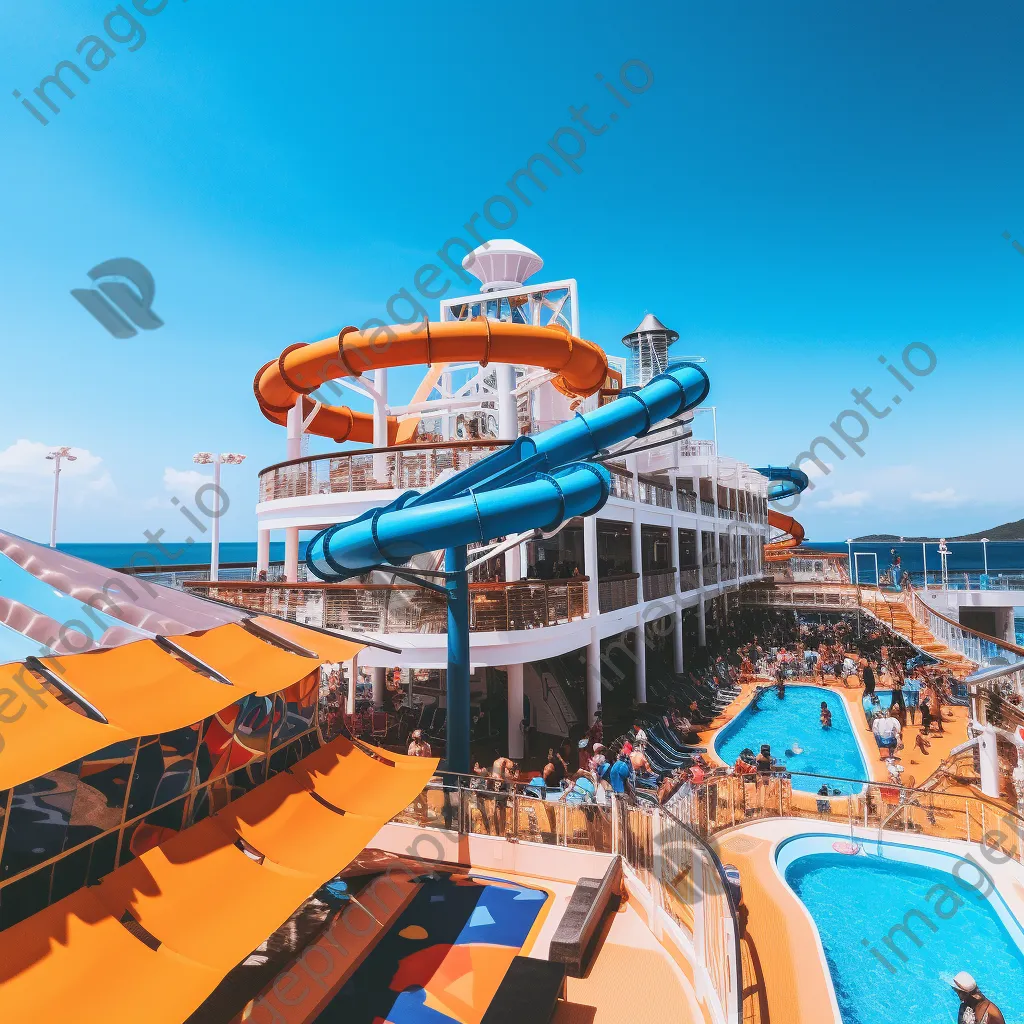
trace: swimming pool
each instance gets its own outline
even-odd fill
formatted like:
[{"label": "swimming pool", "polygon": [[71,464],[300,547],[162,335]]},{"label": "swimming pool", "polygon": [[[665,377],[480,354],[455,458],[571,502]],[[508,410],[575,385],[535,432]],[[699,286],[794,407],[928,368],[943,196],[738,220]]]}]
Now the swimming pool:
[{"label": "swimming pool", "polygon": [[[779,844],[775,861],[787,884],[806,907],[819,933],[843,1024],[947,1024],[954,1021],[959,1004],[948,983],[959,970],[972,973],[983,992],[999,1006],[1008,1022],[1024,1020],[1024,931],[989,878],[952,852],[891,842],[867,841],[856,856],[835,852],[832,845],[841,835],[798,835]],[[975,853],[975,860],[984,868],[985,862]]]},{"label": "swimming pool", "polygon": [[[773,756],[783,762],[789,770],[852,779],[868,779],[868,771],[862,749],[856,737],[842,696],[825,688],[813,686],[787,686],[784,697],[779,699],[774,688],[763,691],[759,700],[753,701],[717,734],[714,742],[717,755],[728,764],[733,764],[743,749],[748,748],[757,753],[761,744],[770,743]],[[795,791],[816,792],[821,784],[820,780],[795,776],[792,783]],[[832,728],[824,731],[819,724],[820,704],[824,699],[832,712]],[[843,795],[858,792],[863,788],[855,783],[834,783]]]}]

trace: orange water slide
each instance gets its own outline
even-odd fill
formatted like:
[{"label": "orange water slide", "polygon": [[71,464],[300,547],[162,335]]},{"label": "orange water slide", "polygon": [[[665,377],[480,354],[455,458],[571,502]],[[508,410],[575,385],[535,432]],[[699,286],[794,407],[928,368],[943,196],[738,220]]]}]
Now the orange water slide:
[{"label": "orange water slide", "polygon": [[[486,367],[490,362],[536,366],[557,374],[551,383],[565,395],[583,397],[594,394],[604,385],[608,370],[607,356],[597,344],[575,337],[561,325],[537,326],[480,319],[382,327],[366,330],[346,326],[338,336],[312,343],[291,345],[257,372],[253,388],[262,413],[271,421],[285,426],[288,413],[301,396],[304,419],[314,410],[314,402],[306,397],[330,380],[359,376],[366,371],[400,366],[475,361]],[[307,432],[341,441],[373,442],[373,416],[347,407],[323,404],[306,428]],[[413,440],[411,431],[401,437],[397,418],[388,417],[388,444]]]},{"label": "orange water slide", "polygon": [[787,559],[792,555],[790,549],[798,547],[804,540],[805,532],[802,524],[792,517],[776,511],[768,509],[768,525],[782,531],[787,535],[782,538],[773,542],[765,544],[764,549],[765,561],[781,561]]}]

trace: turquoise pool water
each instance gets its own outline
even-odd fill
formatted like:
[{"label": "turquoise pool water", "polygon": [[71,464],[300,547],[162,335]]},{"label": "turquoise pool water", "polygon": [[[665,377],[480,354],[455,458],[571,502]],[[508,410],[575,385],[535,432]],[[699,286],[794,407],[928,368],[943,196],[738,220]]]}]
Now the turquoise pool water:
[{"label": "turquoise pool water", "polygon": [[[719,732],[715,739],[716,753],[731,765],[745,747],[758,752],[761,744],[770,743],[773,756],[783,762],[789,770],[854,779],[868,779],[868,771],[841,695],[824,688],[809,686],[787,686],[785,696],[779,699],[774,688],[764,691],[756,705],[752,702],[732,721]],[[795,776],[792,789],[805,792],[816,792],[821,781]],[[832,712],[832,728],[826,731],[819,725],[820,703],[825,700]],[[861,791],[859,786],[852,783],[836,783],[834,787],[845,794]]]},{"label": "turquoise pool water", "polygon": [[[990,888],[972,868],[958,869],[959,880],[951,873],[959,861],[951,856],[883,843],[878,857],[878,843],[867,843],[868,856],[849,856],[828,852],[799,856],[785,868],[785,879],[810,912],[820,935],[844,1024],[954,1024],[959,1003],[948,984],[957,971],[966,970],[974,976],[983,992],[999,1006],[1008,1022],[1024,1022],[1024,957],[1019,926],[1016,942],[994,906],[972,883],[989,892]],[[925,864],[891,859],[899,849],[903,856],[921,857],[935,863]],[[889,932],[907,920],[920,946],[903,931]]]}]

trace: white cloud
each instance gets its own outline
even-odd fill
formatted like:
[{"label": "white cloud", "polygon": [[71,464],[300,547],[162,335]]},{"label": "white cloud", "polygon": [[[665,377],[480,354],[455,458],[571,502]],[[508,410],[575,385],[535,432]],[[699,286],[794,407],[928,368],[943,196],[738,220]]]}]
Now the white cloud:
[{"label": "white cloud", "polygon": [[[48,453],[61,446],[20,439],[0,452],[0,504],[13,505],[34,503],[52,493],[54,462],[47,459]],[[110,496],[116,492],[113,479],[104,466],[102,458],[85,449],[70,447],[70,453],[75,460],[61,460],[62,494],[66,487],[79,503],[88,495]]]},{"label": "white cloud", "polygon": [[820,469],[816,462],[811,461],[807,461],[801,467],[811,481],[812,485],[817,481],[832,473],[835,468],[835,464],[823,461],[824,470]]},{"label": "white cloud", "polygon": [[212,475],[204,474],[196,470],[178,470],[172,467],[166,467],[163,476],[163,485],[168,492],[180,497],[189,497],[201,486],[212,481]]},{"label": "white cloud", "polygon": [[833,491],[831,497],[817,503],[815,507],[820,509],[855,508],[863,507],[871,497],[870,492],[865,490],[856,490],[851,492]]},{"label": "white cloud", "polygon": [[913,500],[924,503],[945,506],[954,506],[963,503],[966,499],[958,494],[952,486],[940,490],[917,492],[912,492]]},{"label": "white cloud", "polygon": [[[0,453],[0,475],[21,476],[30,478],[51,479],[53,474],[53,462],[48,460],[46,456],[58,446],[20,439]],[[71,447],[70,452],[75,458],[74,462],[62,460],[61,466],[62,480],[65,475],[83,477],[88,476],[95,472],[102,462],[101,458],[84,449]]]}]

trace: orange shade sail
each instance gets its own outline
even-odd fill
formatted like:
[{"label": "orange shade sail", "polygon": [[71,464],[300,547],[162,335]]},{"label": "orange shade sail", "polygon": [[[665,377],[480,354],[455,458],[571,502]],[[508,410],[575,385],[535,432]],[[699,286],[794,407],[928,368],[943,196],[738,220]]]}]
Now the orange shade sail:
[{"label": "orange shade sail", "polygon": [[17,663],[0,666],[0,790],[23,783],[118,741],[166,732],[192,725],[220,712],[249,694],[265,696],[302,684],[322,663],[347,660],[363,648],[360,644],[261,616],[261,623],[285,639],[318,654],[316,659],[292,653],[250,634],[240,625],[230,623],[198,633],[172,637],[173,642],[230,681],[230,685],[218,681],[146,639],[99,651],[39,659],[55,678],[98,710],[109,724],[90,719],[62,704],[35,673]]},{"label": "orange shade sail", "polygon": [[[0,713],[4,716],[0,726],[0,790],[4,790],[37,777],[116,742],[133,737],[121,729],[91,720],[65,706],[42,685],[40,678],[19,663],[0,667]],[[67,664],[71,659],[62,657],[61,664]]]},{"label": "orange shade sail", "polygon": [[[283,650],[254,636],[238,624],[228,624],[201,634],[176,636],[169,639],[236,684],[260,696],[269,696],[320,667],[320,661]],[[303,629],[308,644],[313,633]]]},{"label": "orange shade sail", "polygon": [[[290,916],[300,903],[351,861],[377,829],[415,797],[436,769],[436,759],[403,758],[392,767],[364,752],[347,740],[339,739],[229,805],[224,811],[180,833],[108,875],[97,887],[79,891],[0,934],[0,1019],[16,1021],[39,1019],[43,1005],[46,1019],[123,1024],[145,1020],[151,1024],[181,1024],[213,990],[220,980]],[[312,793],[343,791],[338,779],[352,770],[375,795],[373,814],[341,813],[349,808],[327,806]],[[125,912],[148,934],[146,942],[120,923]],[[238,846],[240,835],[265,858],[260,864]]]},{"label": "orange shade sail", "polygon": [[267,616],[259,615],[254,617],[254,622],[266,630],[316,653],[322,663],[339,663],[348,661],[360,651],[365,645],[340,637],[308,629],[295,623]]}]

